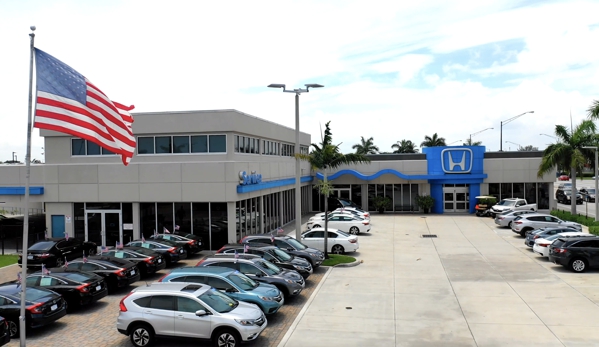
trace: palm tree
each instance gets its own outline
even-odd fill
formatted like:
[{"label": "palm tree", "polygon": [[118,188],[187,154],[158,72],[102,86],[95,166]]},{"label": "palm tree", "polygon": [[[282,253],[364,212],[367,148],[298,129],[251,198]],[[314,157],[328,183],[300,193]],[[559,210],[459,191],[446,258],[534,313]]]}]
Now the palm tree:
[{"label": "palm tree", "polygon": [[587,110],[589,118],[590,119],[595,120],[599,119],[599,100],[594,100],[592,104]]},{"label": "palm tree", "polygon": [[394,149],[393,153],[418,153],[419,150],[416,148],[416,144],[414,143],[410,140],[401,140],[391,146],[392,149]]},{"label": "palm tree", "polygon": [[431,137],[430,138],[427,134],[425,137],[425,141],[421,142],[421,147],[429,147],[442,146],[446,146],[445,139],[441,137],[438,137],[437,133],[433,133],[435,134]]},{"label": "palm tree", "polygon": [[482,141],[472,141],[471,138],[468,138],[464,144],[463,142],[463,146],[478,146],[482,145]]},{"label": "palm tree", "polygon": [[[339,149],[339,145],[332,144],[332,133],[330,130],[330,121],[325,124],[325,131],[320,144],[311,144],[312,150],[309,155],[301,154],[297,155],[302,159],[308,160],[313,170],[323,170],[323,180],[319,185],[320,192],[324,195],[325,213],[325,231],[328,231],[328,198],[332,190],[332,186],[327,182],[327,170],[337,168],[344,164],[370,163],[370,159],[363,154],[354,153],[342,154]],[[324,237],[324,244],[325,258],[328,258],[328,237]]]},{"label": "palm tree", "polygon": [[368,138],[370,139],[365,140],[363,136],[361,136],[361,142],[360,144],[356,144],[352,146],[352,149],[356,149],[356,154],[360,154],[364,155],[369,154],[378,154],[376,153],[380,151],[379,150],[378,146],[375,146],[373,142],[373,137]]},{"label": "palm tree", "polygon": [[597,136],[595,135],[596,127],[592,120],[584,120],[569,133],[567,127],[560,125],[556,125],[555,134],[558,139],[557,143],[550,144],[544,151],[542,160],[537,173],[539,178],[556,167],[561,167],[570,168],[573,194],[571,201],[571,213],[576,216],[576,201],[575,197],[576,187],[576,173],[582,169],[583,165],[587,163],[594,155],[593,150],[583,148],[586,146],[595,146],[597,143]]}]

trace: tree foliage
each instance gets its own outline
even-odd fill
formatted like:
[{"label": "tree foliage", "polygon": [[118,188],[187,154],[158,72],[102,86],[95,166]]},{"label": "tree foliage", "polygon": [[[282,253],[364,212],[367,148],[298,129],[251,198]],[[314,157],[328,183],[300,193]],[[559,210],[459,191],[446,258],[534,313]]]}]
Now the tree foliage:
[{"label": "tree foliage", "polygon": [[424,138],[426,139],[421,143],[420,147],[425,147],[446,146],[446,142],[444,137],[438,137],[437,133],[433,133],[435,134],[431,137],[427,135]]},{"label": "tree foliage", "polygon": [[537,151],[539,150],[538,147],[532,146],[533,145],[529,145],[522,147],[522,146],[517,150],[519,151]]},{"label": "tree foliage", "polygon": [[379,150],[378,146],[375,146],[373,142],[373,137],[368,138],[370,139],[365,140],[363,136],[361,136],[361,143],[352,145],[352,149],[356,149],[356,154],[360,154],[364,155],[369,154],[376,154],[380,151]]},{"label": "tree foliage", "polygon": [[468,138],[464,144],[463,142],[463,146],[480,146],[482,145],[482,141],[472,141],[471,138]]},{"label": "tree foliage", "polygon": [[404,140],[399,141],[395,144],[392,145],[391,148],[394,149],[393,153],[417,153],[420,151],[416,148],[416,144],[411,141],[412,140],[408,140],[402,139]]}]

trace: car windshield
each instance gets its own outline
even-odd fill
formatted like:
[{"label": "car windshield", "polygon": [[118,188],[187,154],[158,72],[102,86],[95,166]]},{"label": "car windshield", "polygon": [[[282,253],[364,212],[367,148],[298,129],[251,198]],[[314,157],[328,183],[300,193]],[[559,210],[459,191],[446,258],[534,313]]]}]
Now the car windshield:
[{"label": "car windshield", "polygon": [[29,250],[38,250],[43,251],[51,249],[55,244],[55,242],[53,241],[44,241],[36,243],[29,248]]},{"label": "car windshield", "polygon": [[595,189],[588,189],[586,190],[587,194],[595,194]]},{"label": "car windshield", "polygon": [[293,259],[294,258],[287,253],[277,248],[275,249],[273,249],[273,250],[277,257],[283,260],[284,261],[289,261]]},{"label": "car windshield", "polygon": [[295,239],[291,238],[287,239],[286,241],[298,250],[303,250],[307,248],[305,245]]},{"label": "car windshield", "polygon": [[[26,290],[26,300],[29,301],[37,301],[42,298],[52,294],[52,292],[45,290],[34,288],[27,287]],[[20,295],[20,288],[19,291],[14,293],[13,295]]]},{"label": "car windshield", "polygon": [[340,230],[336,230],[336,232],[340,235],[345,236],[343,237],[347,237],[349,238],[350,236],[351,235],[345,232]]},{"label": "car windshield", "polygon": [[508,210],[503,212],[502,211],[501,215],[507,215],[512,213],[515,211]]},{"label": "car windshield", "polygon": [[219,313],[223,313],[230,312],[238,306],[238,301],[228,296],[213,288],[199,296],[198,298],[213,309]]},{"label": "car windshield", "polygon": [[155,255],[155,252],[146,248],[138,248],[133,251],[140,254],[151,256],[149,255]]},{"label": "car windshield", "polygon": [[70,272],[65,272],[61,273],[61,276],[66,277],[74,281],[81,282],[85,282],[89,280],[90,280],[90,276],[82,273]]},{"label": "car windshield", "polygon": [[259,267],[269,275],[274,275],[278,274],[282,272],[282,269],[275,265],[267,261],[260,261],[256,263]]},{"label": "car windshield", "polygon": [[251,290],[259,286],[259,284],[248,277],[238,272],[236,272],[226,277],[242,289],[245,290]]},{"label": "car windshield", "polygon": [[500,201],[497,205],[504,206],[511,206],[515,205],[515,201],[513,200],[504,200]]}]

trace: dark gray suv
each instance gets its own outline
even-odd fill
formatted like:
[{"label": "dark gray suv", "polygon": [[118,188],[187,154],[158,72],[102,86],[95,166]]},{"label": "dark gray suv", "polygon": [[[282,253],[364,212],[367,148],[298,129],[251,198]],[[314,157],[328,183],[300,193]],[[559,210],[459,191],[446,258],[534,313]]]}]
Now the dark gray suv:
[{"label": "dark gray suv", "polygon": [[[316,268],[320,266],[324,259],[324,253],[321,251],[307,246],[298,241],[294,238],[289,236],[278,236],[274,238],[274,245],[292,255],[303,258],[310,262],[313,268]],[[271,235],[267,234],[263,235],[252,235],[246,236],[240,240],[240,243],[250,243],[248,244],[257,243],[273,243]]]},{"label": "dark gray suv", "polygon": [[297,271],[291,270],[283,269],[263,259],[259,255],[245,254],[238,254],[237,256],[229,254],[217,254],[217,255],[206,257],[199,262],[196,266],[212,266],[227,267],[238,271],[250,278],[257,281],[275,285],[287,297],[299,295],[305,286],[305,280]]}]

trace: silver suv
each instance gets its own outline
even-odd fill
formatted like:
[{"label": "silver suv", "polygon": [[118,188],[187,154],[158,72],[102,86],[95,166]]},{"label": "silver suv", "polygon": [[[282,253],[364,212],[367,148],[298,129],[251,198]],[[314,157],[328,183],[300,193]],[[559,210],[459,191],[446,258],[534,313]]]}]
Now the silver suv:
[{"label": "silver suv", "polygon": [[555,228],[571,228],[582,232],[582,225],[574,222],[564,221],[552,215],[540,214],[526,214],[516,217],[512,223],[512,231],[521,235],[521,236],[525,236],[527,231],[542,228],[552,227]]},{"label": "silver suv", "polygon": [[136,288],[120,301],[120,310],[117,322],[117,328],[120,333],[130,336],[132,344],[139,347],[150,346],[154,341],[156,336],[166,337],[171,336],[213,340],[216,346],[238,347],[242,341],[251,341],[257,338],[267,325],[267,320],[259,307],[253,304],[235,300],[208,285],[175,282],[173,283],[153,283]]}]

